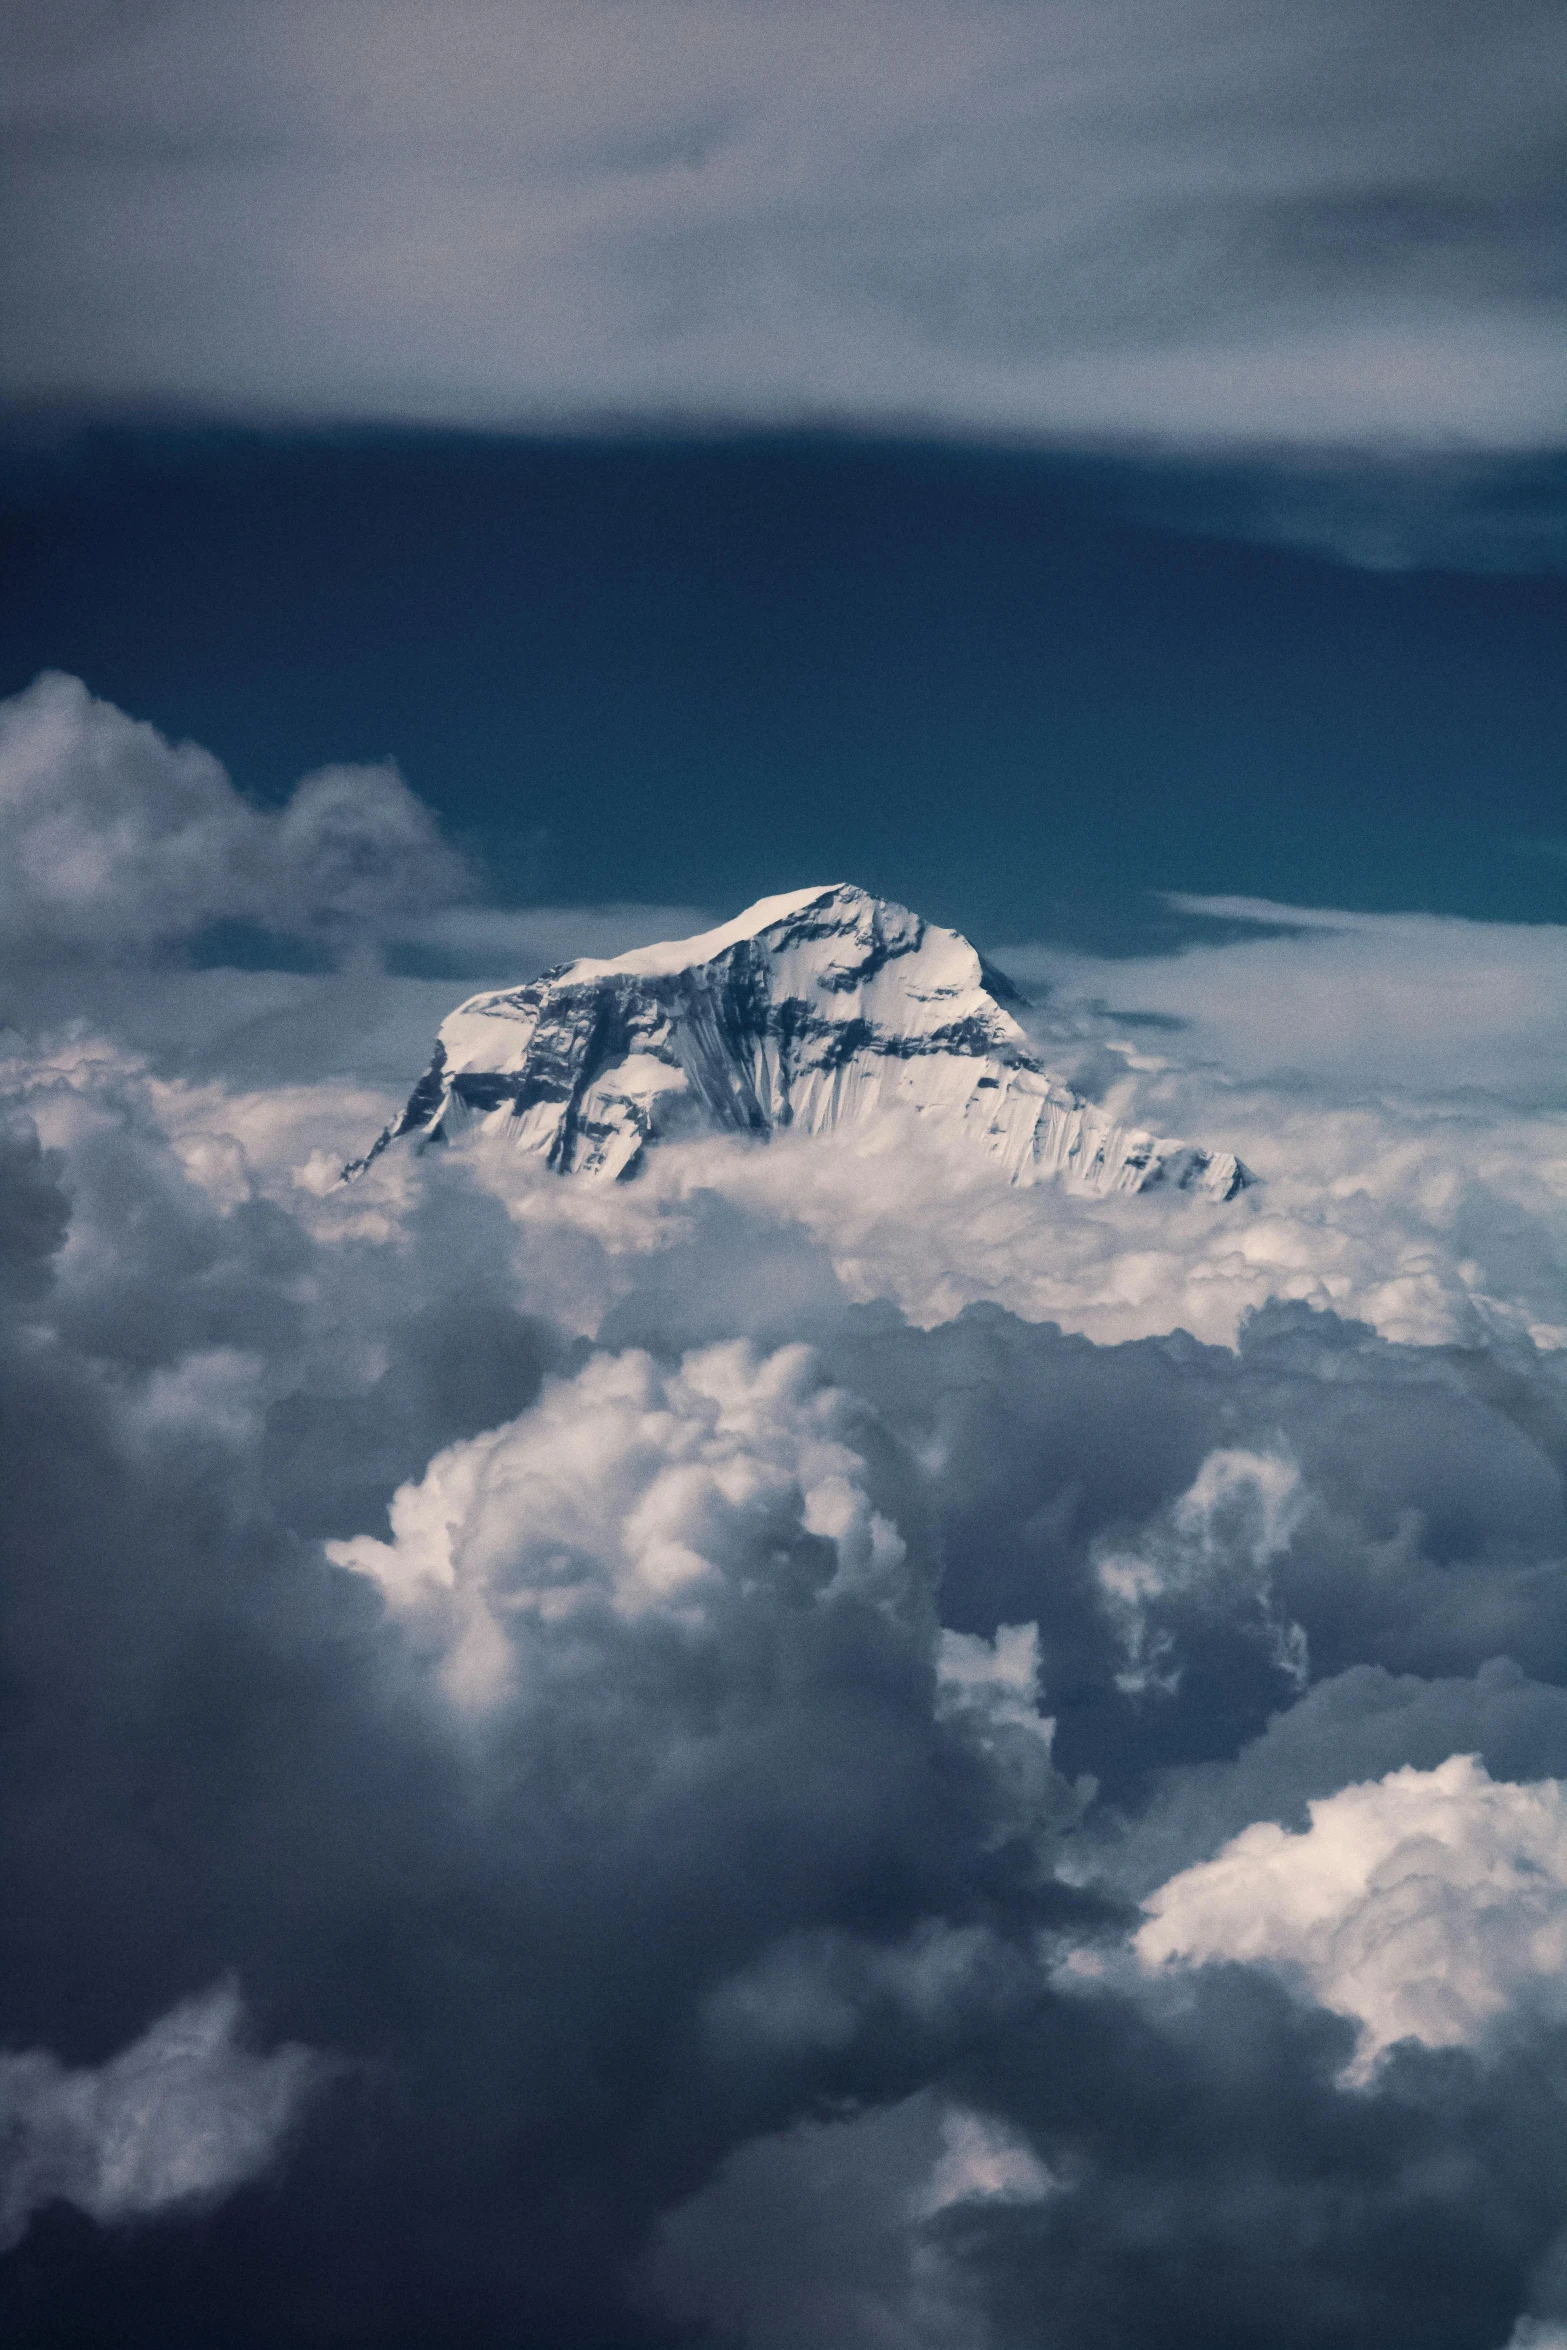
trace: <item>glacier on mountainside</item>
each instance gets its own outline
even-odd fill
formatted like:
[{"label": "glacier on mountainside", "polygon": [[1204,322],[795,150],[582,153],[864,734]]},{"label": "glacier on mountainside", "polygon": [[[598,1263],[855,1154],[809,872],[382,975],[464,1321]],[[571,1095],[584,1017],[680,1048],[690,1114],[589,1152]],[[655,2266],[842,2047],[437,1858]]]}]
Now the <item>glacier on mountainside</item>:
[{"label": "glacier on mountainside", "polygon": [[783,1130],[817,1134],[853,1128],[893,1110],[919,1113],[944,1135],[960,1135],[988,1153],[1014,1184],[1052,1180],[1095,1195],[1169,1188],[1227,1201],[1253,1180],[1239,1160],[1122,1126],[1049,1073],[1005,1004],[1022,1000],[963,937],[851,885],[828,885],[763,899],[731,922],[691,939],[646,947],[612,960],[576,959],[514,989],[470,997],[442,1023],[429,1071],[369,1153],[343,1171],[351,1178],[400,1138],[425,1147],[474,1128],[505,1135],[561,1172],[630,1177],[656,1142],[720,1131],[764,1139]]}]

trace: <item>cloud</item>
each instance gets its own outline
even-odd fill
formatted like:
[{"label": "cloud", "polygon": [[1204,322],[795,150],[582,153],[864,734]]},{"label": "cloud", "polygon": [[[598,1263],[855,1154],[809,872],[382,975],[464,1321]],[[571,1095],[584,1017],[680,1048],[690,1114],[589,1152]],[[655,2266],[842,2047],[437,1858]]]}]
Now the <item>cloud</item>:
[{"label": "cloud", "polygon": [[[968,1149],[891,1115],[872,1132],[849,1137],[781,1137],[750,1151],[704,1141],[663,1146],[639,1181],[616,1197],[570,1189],[503,1138],[458,1154],[514,1218],[521,1247],[582,1247],[603,1252],[583,1299],[616,1292],[634,1260],[674,1249],[715,1200],[742,1216],[775,1257],[791,1234],[796,1257],[825,1256],[842,1291],[859,1302],[890,1298],[912,1319],[932,1325],[987,1299],[1109,1342],[1182,1327],[1205,1339],[1231,1344],[1248,1313],[1281,1296],[1365,1320],[1389,1336],[1436,1344],[1510,1330],[1556,1346],[1567,1331],[1567,1291],[1561,1271],[1560,1114],[1514,1115],[1473,1103],[1430,1110],[1394,1103],[1345,1109],[1270,1085],[1239,1091],[1187,1073],[1171,1053],[1136,1104],[1110,1094],[1115,1109],[1159,1130],[1234,1149],[1264,1176],[1256,1190],[1220,1207],[1176,1195],[1085,1203],[1047,1190],[1015,1191]],[[921,1236],[940,1223],[942,1248],[932,1251]],[[1165,1116],[1177,1091],[1181,1118]]]},{"label": "cloud", "polygon": [[1523,457],[1461,446],[1435,450],[1386,446],[1359,451],[1350,448],[1242,451],[1226,460],[1213,451],[1179,465],[1168,460],[1099,469],[1095,486],[1123,511],[1163,524],[1297,546],[1376,570],[1430,567],[1483,573],[1560,570],[1567,550],[1567,470],[1555,445]]},{"label": "cloud", "polygon": [[[555,1185],[549,1217],[515,1219],[461,1154],[409,1162],[370,1220],[330,1230],[330,1203],[291,1179],[331,1114],[321,1091],[189,1085],[85,1040],[10,1070],[40,1139],[22,1148],[18,1234],[52,1273],[6,1341],[8,1473],[18,1492],[0,1838],[28,1940],[7,1942],[6,2029],[14,2046],[123,2045],[194,1982],[235,1964],[285,2042],[342,2051],[355,2092],[308,2108],[258,2221],[236,2200],[193,2230],[59,2232],[40,2211],[23,2265],[0,2268],[0,2311],[26,2339],[35,2276],[89,2340],[134,2288],[178,2350],[221,2314],[234,2340],[350,2325],[379,2345],[463,2318],[472,2337],[647,2341],[711,2321],[750,2338],[1027,2343],[1049,2278],[1062,2342],[1091,2344],[1099,2307],[1132,2339],[1243,2328],[1281,2304],[1378,2348],[1443,2322],[1422,2247],[1442,2240],[1478,2350],[1504,2340],[1561,2216],[1547,2045],[1499,2080],[1520,2169],[1488,2185],[1493,2108],[1374,2084],[1380,2137],[1356,2139],[1335,2081],[1349,2033],[1268,1983],[1171,2013],[1053,1973],[1061,1952],[1125,1935],[1128,1905],[1100,1824],[1152,1810],[1182,1774],[1199,1858],[1301,1781],[1265,1724],[1282,1703],[1334,1795],[1370,1741],[1513,1726],[1509,1770],[1555,1769],[1545,1675],[1562,1672],[1560,1375],[1551,1357],[1396,1345],[1318,1313],[1274,1309],[1229,1349],[1161,1336],[1109,1347],[987,1307],[927,1331],[811,1283],[775,1206],[672,1195],[650,1249],[639,1190]],[[1169,1562],[1185,1670],[1155,1706],[1117,1689],[1126,1656],[1096,1569],[1107,1555]],[[1257,1636],[1256,1551],[1321,1670],[1447,1671],[1377,1711],[1293,1697]],[[1502,1636],[1535,1680],[1472,1683]],[[1214,1783],[1260,1737],[1278,1766]]]},{"label": "cloud", "polygon": [[1039,1713],[1040,1665],[1038,1625],[998,1625],[990,1640],[947,1629],[942,1631],[937,1656],[937,1718],[963,1725],[991,1761],[1000,1787],[1007,1788],[1010,1800],[996,1802],[990,1843],[999,1846],[1015,1835],[1039,1837],[1073,1823],[1094,1792],[1091,1780],[1070,1791],[1052,1764],[1055,1722]]},{"label": "cloud", "polygon": [[67,2069],[45,2050],[0,2055],[0,2251],[19,2241],[34,2213],[53,2201],[70,2202],[102,2224],[114,2224],[218,2201],[269,2169],[293,2120],[325,2074],[324,2062],[303,2047],[285,2046],[264,2057],[250,2052],[237,2038],[245,2018],[235,1987],[221,1983],[160,2017],[138,2040],[96,2068]]},{"label": "cloud", "polygon": [[1203,1312],[1260,1275],[1275,1291],[1332,1303],[1399,1335],[1431,1341],[1497,1315],[1557,1346],[1567,1315],[1550,1268],[1560,1260],[1563,1113],[1552,1038],[1567,1009],[1567,933],[1557,927],[1487,924],[1416,915],[1363,915],[1241,899],[1177,899],[1184,915],[1229,926],[1229,938],[1154,958],[1089,958],[1047,948],[998,949],[999,960],[1042,997],[1032,1017],[1045,1054],[1125,1118],[1160,1131],[1189,1132],[1237,1153],[1264,1179],[1245,1221],[1211,1238],[1199,1270],[1195,1249],[1178,1318],[1205,1332],[1217,1327]]},{"label": "cloud", "polygon": [[691,905],[662,906],[637,903],[620,905],[504,908],[452,906],[408,924],[399,931],[399,944],[418,953],[422,961],[459,977],[492,978],[501,986],[582,955],[614,957],[655,940],[691,936],[713,926],[710,911]]},{"label": "cloud", "polygon": [[0,1295],[11,1301],[35,1297],[47,1290],[52,1259],[65,1240],[70,1211],[59,1185],[60,1159],[44,1154],[35,1123],[20,1109],[12,1109],[0,1125]]},{"label": "cloud", "polygon": [[[1567,1779],[1567,1350],[1562,1348],[1560,1105],[1528,1076],[1555,948],[1517,933],[1455,937],[1476,983],[1421,1011],[1441,942],[1337,913],[1230,906],[1231,945],[1140,963],[1061,966],[1039,1018],[1061,1052],[1204,1140],[1256,1135],[1268,1183],[1229,1210],[1023,1195],[893,1128],[877,1150],[681,1148],[629,1187],[561,1182],[503,1150],[387,1155],[359,1185],[334,1172],[380,1121],[401,1035],[418,1067],[429,978],[148,970],[176,942],[141,914],[92,983],[102,1028],[63,1019],[88,965],[58,960],[48,1020],[0,1064],[0,1466],[8,1501],[0,1760],[0,2041],[24,2245],[0,2261],[0,2327],[17,2339],[112,2340],[128,2306],[166,2349],[334,2341],[736,2342],[1011,2350],[1227,2340],[1295,2350],[1491,2350],[1561,2309],[1567,2033],[1549,1957],[1563,1928],[1558,1784]],[[1383,1016],[1351,1034],[1309,1009],[1346,935]],[[265,2025],[259,2046],[222,1990],[231,1969]],[[626,909],[586,914],[612,950],[636,934]],[[1173,1956],[1143,1967],[1133,1937],[1159,1929]],[[174,753],[150,739],[155,806]]]},{"label": "cloud", "polygon": [[1347,25],[1323,0],[1279,18],[1233,0],[1204,0],[1174,17],[1144,0],[1114,9],[790,4],[760,14],[709,0],[603,10],[552,0],[519,13],[476,0],[436,12],[420,0],[322,8],[265,0],[231,39],[197,9],[75,5],[10,12],[8,129],[18,168],[5,276],[11,396],[210,405],[232,412],[489,422],[829,419],[1187,443],[1367,443],[1525,450],[1559,439],[1560,235],[1551,201],[1561,23],[1533,0],[1429,14],[1386,0]]},{"label": "cloud", "polygon": [[808,2121],[739,2150],[705,2191],[666,2220],[648,2267],[648,2281],[663,2306],[681,2316],[735,2329],[749,2350],[792,2350],[831,2343],[838,2350],[882,2350],[889,2342],[915,2350],[969,2350],[992,2339],[976,2300],[930,2223],[942,2214],[992,2200],[1008,2205],[1036,2202],[1052,2191],[1052,2182],[1022,2138],[992,2118],[924,2091],[888,2109],[825,2122]]},{"label": "cloud", "polygon": [[1102,1028],[1121,1018],[1126,1041],[1138,1015],[1178,1021],[1184,1032],[1176,1056],[1223,1071],[1226,1086],[1264,1079],[1333,1088],[1335,1105],[1388,1095],[1451,1099],[1471,1090],[1532,1110],[1564,1107],[1546,1042],[1567,1012],[1567,931],[1559,926],[1488,923],[1420,914],[1366,914],[1241,898],[1177,895],[1168,901],[1179,914],[1231,930],[1222,944],[1189,943],[1172,955],[1103,960],[1027,945],[995,950],[1009,972],[1048,993],[1044,1013],[1066,1022],[1077,1008]]},{"label": "cloud", "polygon": [[695,1633],[737,1580],[766,1571],[777,1577],[790,1557],[811,1588],[832,1580],[874,1598],[898,1595],[906,1548],[894,1525],[874,1507],[865,1487],[865,1464],[851,1444],[853,1409],[820,1382],[814,1359],[800,1347],[761,1360],[742,1342],[690,1356],[674,1377],[643,1354],[598,1358],[568,1384],[553,1386],[525,1418],[438,1455],[418,1485],[401,1487],[391,1503],[392,1542],[361,1537],[327,1546],[334,1563],[373,1578],[395,1610],[437,1622],[447,1684],[462,1701],[482,1703],[501,1694],[512,1644],[531,1618],[548,1627],[604,1604],[630,1619],[661,1612]]},{"label": "cloud", "polygon": [[981,2114],[955,2107],[942,2117],[943,2150],[921,2202],[929,2215],[972,2200],[996,2198],[1026,2203],[1040,2200],[1050,2192],[1053,2183],[1024,2140]]},{"label": "cloud", "polygon": [[1299,1624],[1280,1619],[1273,1596],[1271,1567],[1287,1546],[1302,1511],[1299,1471],[1288,1457],[1227,1448],[1211,1453],[1164,1523],[1132,1551],[1104,1545],[1095,1552],[1095,1571],[1126,1655],[1116,1683],[1127,1694],[1175,1690],[1181,1677],[1174,1631],[1165,1617],[1171,1604],[1220,1604],[1228,1615],[1245,1617],[1249,1595],[1274,1665],[1303,1691],[1309,1679],[1306,1637]]},{"label": "cloud", "polygon": [[1225,1960],[1274,1965],[1361,2028],[1354,2075],[1363,2080],[1380,2054],[1407,2037],[1433,2048],[1472,2044],[1519,1999],[1562,2012],[1561,1980],[1567,1961],[1567,1807],[1559,1781],[1496,1784],[1473,1756],[1458,1754],[1428,1772],[1408,1767],[1311,1803],[1304,1835],[1261,1822],[1232,1840],[1215,1858],[1182,1873],[1149,1897],[1135,1946],[1145,1966]]},{"label": "cloud", "polygon": [[[1423,1675],[1360,1662],[1316,1682],[1299,1700],[1274,1713],[1263,1731],[1228,1757],[1173,1768],[1162,1775],[1154,1797],[1135,1819],[1101,1820],[1096,1862],[1136,1899],[1217,1850],[1246,1826],[1265,1820],[1300,1831],[1308,1822],[1307,1802],[1408,1765],[1429,1772],[1455,1752],[1475,1752],[1495,1780],[1529,1781],[1567,1776],[1567,1695],[1551,1680],[1532,1678],[1510,1657],[1486,1657],[1473,1673]],[[1419,1604],[1418,1584],[1408,1593],[1411,1604]]]},{"label": "cloud", "polygon": [[379,935],[459,894],[467,884],[462,861],[441,841],[435,821],[391,766],[331,766],[304,777],[283,809],[267,812],[242,799],[215,758],[192,743],[170,745],[154,728],[95,698],[77,679],[50,672],[0,706],[0,907],[8,959],[135,960],[191,941],[223,922],[341,946]]}]

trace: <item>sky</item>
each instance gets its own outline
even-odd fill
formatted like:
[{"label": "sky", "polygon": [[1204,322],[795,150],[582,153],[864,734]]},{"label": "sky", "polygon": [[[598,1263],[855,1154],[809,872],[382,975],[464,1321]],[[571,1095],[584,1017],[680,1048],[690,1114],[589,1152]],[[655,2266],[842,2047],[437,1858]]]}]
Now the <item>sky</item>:
[{"label": "sky", "polygon": [[[1265,7],[1260,0],[785,0],[237,0],[15,0],[0,25],[0,1457],[0,2331],[34,2350],[1069,2350],[1565,2350],[1567,2333],[1567,850],[1560,10],[1511,0]],[[720,923],[760,895],[845,880],[961,930],[1014,982],[1028,1050],[1116,1121],[1240,1158],[1254,1180],[1233,1199],[1013,1187],[969,1140],[895,1113],[829,1134],[663,1141],[629,1183],[559,1176],[501,1132],[339,1173],[400,1110],[461,997]]]},{"label": "sky", "polygon": [[810,437],[615,441],[120,428],[78,432],[0,463],[7,559],[0,601],[5,690],[61,667],[165,732],[217,750],[243,790],[275,802],[312,766],[390,756],[473,850],[500,900],[694,902],[721,912],[799,882],[852,878],[995,942],[1043,929],[1130,944],[1163,919],[1154,892],[1176,890],[1530,920],[1563,918],[1567,585],[1560,571],[1367,566],[1153,514],[1180,487],[1171,470],[983,448]]}]

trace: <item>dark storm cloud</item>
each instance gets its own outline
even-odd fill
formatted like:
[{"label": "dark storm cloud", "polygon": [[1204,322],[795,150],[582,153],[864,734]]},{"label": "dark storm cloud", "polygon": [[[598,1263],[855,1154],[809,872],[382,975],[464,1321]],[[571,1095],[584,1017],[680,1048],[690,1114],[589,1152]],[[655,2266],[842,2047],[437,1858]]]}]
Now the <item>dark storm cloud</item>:
[{"label": "dark storm cloud", "polygon": [[70,1207],[59,1186],[59,1156],[44,1153],[34,1123],[24,1114],[12,1112],[0,1128],[0,1297],[26,1300],[45,1293],[51,1276],[51,1260],[66,1236]]},{"label": "dark storm cloud", "polygon": [[[981,2055],[954,2063],[941,2082],[949,2116],[985,2116],[970,2176],[992,2182],[944,2203],[928,2186],[941,2143],[931,2097],[758,2141],[731,2158],[714,2187],[665,2226],[652,2273],[675,2305],[764,2350],[803,2340],[866,2350],[889,2340],[931,2350],[1113,2350],[1120,2345],[1384,2343],[1503,2350],[1530,2270],[1550,2268],[1567,2184],[1559,2153],[1564,2050],[1557,2034],[1483,2073],[1469,2060],[1407,2051],[1373,2097],[1347,2096],[1333,2079],[1349,2037],[1337,2020],[1304,2011],[1247,1970],[1227,1969],[1160,2013],[1124,1997],[1047,2004],[996,2029]],[[1016,2160],[1026,2146],[1036,2179]]]},{"label": "dark storm cloud", "polygon": [[1104,2345],[1132,2340],[1170,2350],[1195,2340],[1307,2346],[1329,2340],[1499,2350],[1509,2333],[1525,2275],[1553,2244],[1567,2182],[1560,2167],[1561,2042],[1552,2037],[1494,2073],[1411,2049],[1375,2098],[1354,2098],[1333,2085],[1345,2052],[1342,2030],[1239,1969],[1200,1983],[1192,2003],[1153,2024],[1120,2001],[992,2051],[984,2069],[964,2080],[968,2092],[1078,2168],[1070,2191],[1030,2208],[954,2213],[955,2256],[980,2285],[997,2344]]},{"label": "dark storm cloud", "polygon": [[741,8],[716,0],[660,0],[653,7],[256,0],[219,18],[195,6],[91,6],[10,11],[7,131],[13,159],[5,275],[12,396],[500,423],[637,417],[886,420],[1053,435],[1325,444],[1371,440],[1523,450],[1560,437],[1560,14],[1535,0],[1268,9],[1242,1],[1023,4]]}]

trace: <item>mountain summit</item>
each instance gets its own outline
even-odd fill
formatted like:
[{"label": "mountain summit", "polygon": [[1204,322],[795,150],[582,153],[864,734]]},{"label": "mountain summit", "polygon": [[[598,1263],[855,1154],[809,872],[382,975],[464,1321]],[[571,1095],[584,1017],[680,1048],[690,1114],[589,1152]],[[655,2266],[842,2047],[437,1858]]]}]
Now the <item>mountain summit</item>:
[{"label": "mountain summit", "polygon": [[1049,1074],[1006,1004],[1022,1000],[962,937],[850,885],[831,885],[763,899],[731,922],[690,939],[650,946],[613,960],[575,959],[513,990],[472,996],[443,1022],[428,1073],[354,1174],[400,1137],[434,1144],[478,1123],[543,1156],[555,1170],[629,1177],[655,1142],[717,1131],[766,1138],[785,1129],[815,1134],[863,1124],[890,1110],[918,1112],[943,1134],[960,1134],[985,1150],[1016,1184],[1055,1178],[1094,1194],[1174,1188],[1226,1201],[1252,1180],[1240,1162],[1121,1126]]}]

